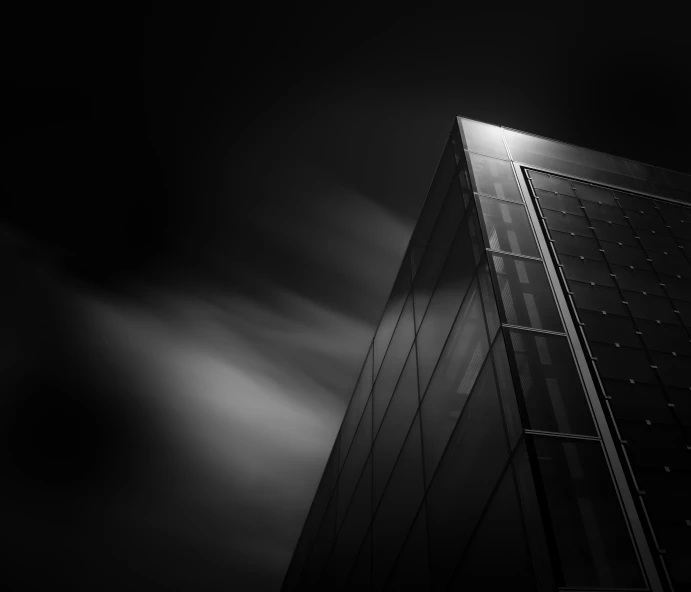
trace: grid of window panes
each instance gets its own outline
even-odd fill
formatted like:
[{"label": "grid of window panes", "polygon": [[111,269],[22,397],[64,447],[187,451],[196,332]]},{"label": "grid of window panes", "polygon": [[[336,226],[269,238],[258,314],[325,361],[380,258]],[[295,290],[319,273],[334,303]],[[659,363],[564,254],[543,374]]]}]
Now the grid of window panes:
[{"label": "grid of window panes", "polygon": [[535,199],[582,334],[600,378],[604,404],[615,421],[625,458],[630,466],[658,546],[675,589],[691,589],[691,207],[530,170],[528,174]]},{"label": "grid of window panes", "polygon": [[534,463],[532,469],[541,506],[556,583],[560,586],[592,588],[645,588],[645,582],[591,412],[536,241],[500,128],[468,120],[461,120],[477,203],[482,213],[488,256],[493,265],[492,275],[512,373],[527,444]]},{"label": "grid of window panes", "polygon": [[[283,590],[360,590],[443,589],[462,576],[463,580],[496,581],[497,585],[529,590],[535,589],[520,512],[517,469],[511,461],[525,456],[505,340],[500,325],[490,273],[496,262],[488,260],[458,132],[450,138],[375,336],[294,554]],[[487,569],[490,556],[503,546],[510,565],[506,571]],[[525,461],[519,470],[529,470]]]},{"label": "grid of window panes", "polygon": [[368,354],[286,576],[283,590],[443,590],[461,586],[550,591],[560,587],[645,589],[636,554],[591,413],[507,152],[500,128],[462,119],[451,135]]}]

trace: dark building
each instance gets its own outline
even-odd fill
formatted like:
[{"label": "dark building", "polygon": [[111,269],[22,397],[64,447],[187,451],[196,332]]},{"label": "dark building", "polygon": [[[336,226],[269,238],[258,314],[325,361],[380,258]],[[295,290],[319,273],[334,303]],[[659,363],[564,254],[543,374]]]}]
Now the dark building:
[{"label": "dark building", "polygon": [[580,590],[691,591],[691,176],[459,117],[451,133],[323,475],[283,585],[283,590]]}]

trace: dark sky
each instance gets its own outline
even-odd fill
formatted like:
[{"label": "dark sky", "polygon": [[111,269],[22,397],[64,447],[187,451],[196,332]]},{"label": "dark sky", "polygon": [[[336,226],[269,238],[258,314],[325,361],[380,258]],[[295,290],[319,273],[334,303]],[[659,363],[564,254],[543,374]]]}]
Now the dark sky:
[{"label": "dark sky", "polygon": [[688,77],[690,49],[682,15],[658,2],[641,12],[629,4],[530,3],[525,7],[488,3],[459,3],[438,8],[383,10],[362,3],[327,8],[156,3],[125,7],[28,9],[7,15],[3,31],[2,236],[4,269],[2,458],[10,485],[4,489],[4,538],[13,550],[9,577],[17,590],[62,581],[74,589],[277,590],[362,362],[455,115],[463,115],[691,173]]}]

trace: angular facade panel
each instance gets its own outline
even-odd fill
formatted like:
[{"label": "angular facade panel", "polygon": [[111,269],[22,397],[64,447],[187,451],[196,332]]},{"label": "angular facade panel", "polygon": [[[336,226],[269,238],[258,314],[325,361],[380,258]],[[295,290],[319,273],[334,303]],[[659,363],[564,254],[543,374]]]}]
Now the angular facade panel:
[{"label": "angular facade panel", "polygon": [[452,130],[380,324],[375,335],[284,582],[283,590],[414,590],[503,589],[555,592],[560,589],[685,591],[691,586],[691,176],[460,117]]}]

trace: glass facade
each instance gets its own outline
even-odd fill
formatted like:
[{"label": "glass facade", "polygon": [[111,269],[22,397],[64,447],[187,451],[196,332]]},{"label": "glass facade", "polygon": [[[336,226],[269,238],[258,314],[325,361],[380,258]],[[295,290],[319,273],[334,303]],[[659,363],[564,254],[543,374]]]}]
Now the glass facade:
[{"label": "glass facade", "polygon": [[459,117],[452,130],[388,302],[366,358],[284,581],[283,590],[428,590],[487,589],[555,591],[562,589],[691,591],[691,176],[685,175]]}]

